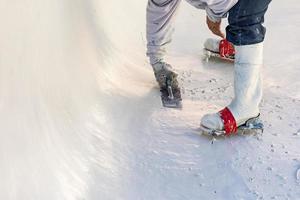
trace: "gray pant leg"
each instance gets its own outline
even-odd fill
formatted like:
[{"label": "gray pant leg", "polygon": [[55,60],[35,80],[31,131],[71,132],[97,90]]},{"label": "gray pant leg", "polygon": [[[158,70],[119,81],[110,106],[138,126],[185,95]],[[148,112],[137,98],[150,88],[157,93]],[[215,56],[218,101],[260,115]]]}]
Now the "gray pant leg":
[{"label": "gray pant leg", "polygon": [[166,45],[171,42],[171,37],[173,32],[173,28],[174,18],[180,2],[182,0],[148,0],[147,13],[147,22],[146,26],[147,32],[147,55],[150,59],[150,63],[153,64],[159,61],[161,61],[166,53]]}]

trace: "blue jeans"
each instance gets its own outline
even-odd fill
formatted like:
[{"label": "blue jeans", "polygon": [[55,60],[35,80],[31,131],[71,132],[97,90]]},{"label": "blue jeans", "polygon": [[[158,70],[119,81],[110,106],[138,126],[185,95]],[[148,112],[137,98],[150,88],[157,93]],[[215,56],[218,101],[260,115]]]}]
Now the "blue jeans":
[{"label": "blue jeans", "polygon": [[264,21],[264,16],[268,8],[268,6],[271,0],[239,0],[237,4],[229,10],[228,23],[230,24],[226,28],[226,34],[227,40],[234,44],[238,46],[245,45],[256,44],[264,41],[266,30],[264,26],[262,25]]}]

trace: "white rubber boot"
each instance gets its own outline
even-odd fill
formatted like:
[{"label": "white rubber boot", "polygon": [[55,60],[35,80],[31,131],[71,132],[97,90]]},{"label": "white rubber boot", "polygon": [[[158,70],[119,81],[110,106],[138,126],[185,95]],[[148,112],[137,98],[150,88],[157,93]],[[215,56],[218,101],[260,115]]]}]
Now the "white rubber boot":
[{"label": "white rubber boot", "polygon": [[[259,115],[259,104],[261,100],[262,96],[262,87],[261,68],[263,64],[263,42],[258,44],[241,46],[235,46],[236,53],[234,71],[234,90],[235,96],[228,108],[234,118],[237,127],[238,126],[243,124],[250,118],[255,117]],[[203,117],[201,121],[201,127],[204,127],[209,130],[224,131],[224,126],[225,120],[221,118],[220,113],[216,113],[212,114],[208,114]]]},{"label": "white rubber boot", "polygon": [[152,66],[154,73],[156,79],[161,89],[166,89],[167,87],[166,83],[167,85],[166,79],[168,78],[172,80],[171,85],[172,83],[172,88],[179,88],[177,78],[178,74],[174,72],[174,71],[171,65],[165,62],[158,62],[153,65]]},{"label": "white rubber boot", "polygon": [[205,41],[204,46],[204,48],[213,52],[219,53],[219,48],[220,42],[221,40],[219,39],[209,38]]}]

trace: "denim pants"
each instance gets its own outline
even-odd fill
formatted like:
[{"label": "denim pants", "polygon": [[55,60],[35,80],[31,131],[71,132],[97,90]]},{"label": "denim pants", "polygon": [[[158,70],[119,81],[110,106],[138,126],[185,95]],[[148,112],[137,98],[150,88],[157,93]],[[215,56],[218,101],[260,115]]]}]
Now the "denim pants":
[{"label": "denim pants", "polygon": [[230,24],[226,28],[226,34],[227,40],[234,44],[238,46],[245,45],[256,44],[264,41],[266,29],[263,25],[264,20],[264,16],[268,8],[268,6],[271,0],[239,0],[237,4],[229,10],[228,23]]}]

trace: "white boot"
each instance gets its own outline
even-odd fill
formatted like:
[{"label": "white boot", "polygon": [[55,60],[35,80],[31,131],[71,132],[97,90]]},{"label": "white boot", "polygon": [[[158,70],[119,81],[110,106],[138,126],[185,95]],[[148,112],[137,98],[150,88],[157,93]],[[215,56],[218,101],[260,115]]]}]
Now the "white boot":
[{"label": "white boot", "polygon": [[209,38],[205,41],[204,46],[204,48],[213,52],[219,53],[219,48],[220,42],[221,40],[219,39]]},{"label": "white boot", "polygon": [[203,117],[201,121],[201,126],[208,130],[221,131],[225,129],[226,133],[231,130],[232,132],[236,131],[236,127],[232,126],[238,126],[243,124],[250,118],[255,117],[259,115],[259,104],[261,100],[262,96],[262,89],[261,68],[263,64],[263,42],[258,44],[241,46],[235,46],[236,53],[235,57],[234,76],[234,90],[235,96],[230,105],[226,109],[218,113],[208,114]]},{"label": "white boot", "polygon": [[166,89],[167,87],[166,83],[167,85],[166,79],[168,78],[173,81],[171,82],[172,88],[179,88],[177,78],[178,74],[174,72],[174,71],[171,65],[165,62],[158,62],[153,65],[152,65],[155,77],[161,89]]}]

